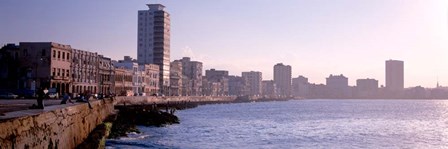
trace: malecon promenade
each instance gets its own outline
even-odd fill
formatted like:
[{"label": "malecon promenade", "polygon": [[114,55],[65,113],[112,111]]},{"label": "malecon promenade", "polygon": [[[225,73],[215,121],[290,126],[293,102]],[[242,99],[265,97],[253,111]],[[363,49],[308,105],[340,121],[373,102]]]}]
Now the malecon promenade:
[{"label": "malecon promenade", "polygon": [[204,96],[196,97],[192,96],[188,97],[181,97],[177,96],[171,97],[153,97],[131,96],[120,96],[113,99],[107,99],[95,100],[89,101],[93,108],[89,110],[88,103],[60,104],[60,100],[44,100],[46,105],[45,109],[26,109],[37,101],[35,100],[0,100],[0,148],[75,148],[86,140],[90,133],[109,116],[117,112],[114,107],[116,105],[140,105],[161,104],[181,102],[206,103],[232,102],[236,100],[236,96],[222,96],[216,97]]}]

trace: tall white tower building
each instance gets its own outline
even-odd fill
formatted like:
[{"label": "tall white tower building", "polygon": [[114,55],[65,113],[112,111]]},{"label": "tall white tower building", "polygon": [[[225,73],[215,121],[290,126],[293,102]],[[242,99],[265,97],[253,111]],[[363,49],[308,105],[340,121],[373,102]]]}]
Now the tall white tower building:
[{"label": "tall white tower building", "polygon": [[170,17],[169,13],[165,11],[165,6],[158,4],[147,4],[150,10],[138,10],[138,32],[137,53],[138,55],[137,60],[139,64],[154,64],[159,65],[160,71],[159,82],[161,91],[167,93],[169,84],[170,76]]}]

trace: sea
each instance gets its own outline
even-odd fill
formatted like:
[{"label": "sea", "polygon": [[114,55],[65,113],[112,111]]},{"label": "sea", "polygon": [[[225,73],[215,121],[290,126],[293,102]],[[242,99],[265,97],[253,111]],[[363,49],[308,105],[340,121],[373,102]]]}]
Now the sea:
[{"label": "sea", "polygon": [[108,149],[121,148],[177,148],[181,149],[238,148],[250,149],[255,148],[363,148],[414,148],[423,149],[448,148],[448,100],[367,100],[361,99],[339,100],[314,99],[310,100],[298,100],[261,102],[202,105],[196,108],[178,111],[175,113],[180,119],[180,123],[163,127],[149,127],[139,126],[140,134],[130,133],[127,137],[107,140],[106,145]]}]

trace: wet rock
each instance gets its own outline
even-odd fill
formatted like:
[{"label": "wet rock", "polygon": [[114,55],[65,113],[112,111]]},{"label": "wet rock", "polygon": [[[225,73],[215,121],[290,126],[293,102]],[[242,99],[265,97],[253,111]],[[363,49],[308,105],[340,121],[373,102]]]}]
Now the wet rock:
[{"label": "wet rock", "polygon": [[150,126],[162,127],[166,125],[175,124],[179,123],[178,117],[171,113],[159,111],[157,108],[145,106],[121,106],[115,108],[120,110],[119,111],[117,118],[113,124],[109,138],[116,138],[126,136],[127,133],[132,132],[140,133],[136,127],[137,125]]}]

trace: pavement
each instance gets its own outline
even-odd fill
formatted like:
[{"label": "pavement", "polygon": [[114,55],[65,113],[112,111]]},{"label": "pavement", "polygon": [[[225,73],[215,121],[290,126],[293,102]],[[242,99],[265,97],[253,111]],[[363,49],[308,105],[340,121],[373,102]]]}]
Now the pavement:
[{"label": "pavement", "polygon": [[[27,110],[34,104],[38,105],[37,104],[37,100],[35,99],[0,99],[0,115],[1,115],[8,112],[12,112],[16,111]],[[44,105],[47,106],[59,105],[61,101],[61,100],[56,99],[53,99],[49,100],[44,100]]]}]

